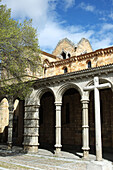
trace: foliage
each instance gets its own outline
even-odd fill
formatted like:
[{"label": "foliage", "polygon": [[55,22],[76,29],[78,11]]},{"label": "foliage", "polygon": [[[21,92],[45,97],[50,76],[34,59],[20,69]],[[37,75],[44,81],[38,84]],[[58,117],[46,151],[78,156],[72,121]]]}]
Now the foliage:
[{"label": "foliage", "polygon": [[[40,65],[40,59],[39,54],[40,52],[38,44],[37,32],[35,31],[37,30],[32,27],[32,20],[27,21],[26,19],[23,23],[20,23],[11,18],[11,9],[6,9],[8,8],[4,5],[0,5],[0,62],[2,70],[2,74],[1,79],[2,85],[6,91],[4,91],[4,93],[6,92],[12,95],[12,89],[13,87],[13,92],[18,91],[16,90],[22,89],[24,94],[25,87],[28,89],[29,85],[26,85],[26,87],[25,86],[23,82],[23,76],[25,73],[26,68],[28,68],[33,72],[37,71],[36,70],[36,69],[40,70],[41,66]],[[12,82],[12,86],[10,86],[6,83],[8,78],[12,78],[16,80]],[[17,84],[18,84],[18,88],[17,88]],[[31,87],[31,82],[30,85]]]}]

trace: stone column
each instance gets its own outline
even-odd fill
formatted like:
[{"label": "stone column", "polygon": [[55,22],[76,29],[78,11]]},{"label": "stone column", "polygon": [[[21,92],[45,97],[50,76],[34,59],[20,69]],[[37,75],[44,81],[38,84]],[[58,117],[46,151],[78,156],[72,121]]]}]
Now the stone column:
[{"label": "stone column", "polygon": [[[101,124],[100,109],[100,99],[99,90],[96,86],[94,89],[94,97],[95,101],[94,99],[95,103],[94,102],[95,106],[95,129],[96,143],[96,160],[101,161],[102,159],[102,148],[101,133]],[[94,81],[95,86],[99,85],[98,84],[98,82],[99,80],[95,78]]]},{"label": "stone column", "polygon": [[8,148],[9,150],[12,149],[12,142],[13,128],[13,112],[14,108],[13,101],[13,97],[11,97],[8,99],[9,107],[9,119],[8,132],[8,139],[7,144],[8,142]]},{"label": "stone column", "polygon": [[61,107],[62,103],[55,103],[56,109],[56,142],[55,146],[56,150],[55,153],[56,155],[60,154],[61,148],[62,147],[61,142]]},{"label": "stone column", "polygon": [[39,106],[41,105],[26,105],[25,108],[24,126],[24,141],[23,143],[24,147],[24,151],[27,152],[38,152],[38,148],[39,142],[38,144],[39,128]]},{"label": "stone column", "polygon": [[83,136],[83,140],[82,138],[83,142],[83,148],[82,146],[83,153],[83,157],[84,159],[88,159],[89,157],[89,148],[90,150],[89,145],[89,133],[88,118],[88,106],[89,100],[83,100],[85,99],[81,100],[82,104],[82,122]]}]

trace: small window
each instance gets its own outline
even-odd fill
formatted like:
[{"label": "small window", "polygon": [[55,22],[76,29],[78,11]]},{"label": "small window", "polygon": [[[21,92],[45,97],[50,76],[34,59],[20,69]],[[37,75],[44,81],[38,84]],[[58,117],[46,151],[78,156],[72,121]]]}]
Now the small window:
[{"label": "small window", "polygon": [[64,68],[64,73],[67,73],[68,71],[67,67]]},{"label": "small window", "polygon": [[68,58],[72,57],[71,56],[68,52]]},{"label": "small window", "polygon": [[91,68],[91,61],[88,61],[88,68]]},{"label": "small window", "polygon": [[65,52],[61,52],[63,53],[61,54],[63,59],[66,59],[66,53]]},{"label": "small window", "polygon": [[45,66],[44,68],[44,76],[46,74],[46,70],[47,70]]}]

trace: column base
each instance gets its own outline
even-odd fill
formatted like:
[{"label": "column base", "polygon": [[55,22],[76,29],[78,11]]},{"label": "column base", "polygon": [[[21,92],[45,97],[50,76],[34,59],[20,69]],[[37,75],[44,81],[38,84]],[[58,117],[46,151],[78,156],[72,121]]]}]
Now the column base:
[{"label": "column base", "polygon": [[8,150],[12,150],[12,142],[8,142],[8,149],[7,147]]},{"label": "column base", "polygon": [[89,160],[89,151],[83,151],[83,159],[88,160]]},{"label": "column base", "polygon": [[88,161],[89,157],[89,152],[90,148],[88,147],[82,147],[83,153],[83,159],[87,159]]},{"label": "column base", "polygon": [[102,161],[102,157],[100,156],[101,157],[97,156],[96,157],[96,161]]},{"label": "column base", "polygon": [[24,152],[27,153],[37,153],[38,151],[38,146],[32,146],[24,145]]},{"label": "column base", "polygon": [[55,156],[61,156],[61,147],[56,147],[55,154]]}]

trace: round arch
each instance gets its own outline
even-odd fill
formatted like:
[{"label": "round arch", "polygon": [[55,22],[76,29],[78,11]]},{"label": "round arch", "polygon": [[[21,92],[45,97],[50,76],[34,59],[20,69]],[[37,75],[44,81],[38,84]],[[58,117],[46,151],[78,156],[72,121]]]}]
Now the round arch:
[{"label": "round arch", "polygon": [[45,88],[41,88],[38,90],[37,91],[35,96],[36,104],[39,105],[40,105],[40,100],[44,93],[49,92],[51,92],[53,95],[55,100],[55,95],[53,90],[51,88],[47,87]]},{"label": "round arch", "polygon": [[[40,107],[39,108],[39,127],[40,125],[39,132],[39,140],[40,146],[38,147],[45,149],[53,151],[54,150],[55,138],[55,104],[54,106],[55,99],[53,90],[52,90],[49,88],[42,88],[38,90],[36,94],[36,103],[38,103]],[[49,120],[48,122],[48,118],[49,116]]]},{"label": "round arch", "polygon": [[[104,83],[110,83],[112,88],[113,88],[113,83],[111,82],[112,81],[107,78],[99,77],[100,82],[101,84]],[[89,86],[94,85],[94,83],[93,79],[87,83],[86,87]]]},{"label": "round arch", "polygon": [[78,85],[73,83],[66,83],[62,85],[58,90],[56,94],[56,97],[55,102],[62,102],[62,99],[63,95],[68,89],[73,88],[77,90],[80,94],[80,95],[82,99],[83,92],[82,88]]}]

